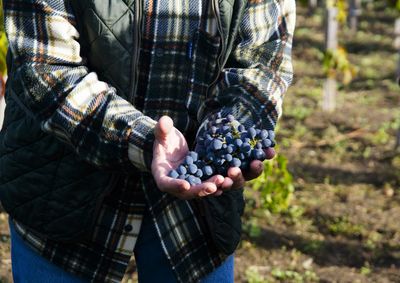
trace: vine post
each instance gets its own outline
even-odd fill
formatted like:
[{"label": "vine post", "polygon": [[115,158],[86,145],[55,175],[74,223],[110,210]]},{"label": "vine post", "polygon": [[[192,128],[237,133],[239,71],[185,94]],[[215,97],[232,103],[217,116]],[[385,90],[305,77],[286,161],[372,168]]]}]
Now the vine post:
[{"label": "vine post", "polygon": [[[337,18],[338,14],[338,9],[335,7],[328,7],[327,9],[326,26],[325,33],[326,31],[325,38],[326,39],[325,44],[326,52],[336,53],[338,45],[337,32],[338,34],[338,22]],[[333,111],[336,106],[337,86],[336,77],[332,75],[328,72],[326,80],[324,84],[323,93],[323,100],[322,107],[324,111]]]},{"label": "vine post", "polygon": [[395,49],[397,49],[398,53],[398,62],[397,67],[396,78],[399,85],[400,83],[400,17],[396,19],[395,24],[394,33],[395,37],[394,44]]},{"label": "vine post", "polygon": [[318,0],[308,0],[308,7],[310,12],[314,11],[317,7],[318,5]]},{"label": "vine post", "polygon": [[[397,82],[400,86],[400,17],[398,18],[397,18],[395,22],[394,35],[395,39],[394,42],[394,46],[396,50],[397,48],[398,54],[398,59],[396,75]],[[398,149],[400,146],[400,127],[397,131],[396,136],[396,140],[395,149]]]}]

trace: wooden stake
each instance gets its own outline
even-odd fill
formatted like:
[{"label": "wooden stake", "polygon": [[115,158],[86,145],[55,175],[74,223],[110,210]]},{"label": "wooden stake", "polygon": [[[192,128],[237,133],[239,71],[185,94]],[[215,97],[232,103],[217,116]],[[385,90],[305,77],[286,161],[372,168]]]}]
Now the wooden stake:
[{"label": "wooden stake", "polygon": [[309,11],[312,12],[317,8],[318,4],[318,0],[309,0],[308,3]]},{"label": "wooden stake", "polygon": [[396,74],[396,78],[399,85],[400,85],[400,18],[397,18],[395,22],[394,35],[395,39],[394,42],[394,46],[398,51],[399,54],[397,70]]},{"label": "wooden stake", "polygon": [[[396,76],[397,83],[400,85],[400,18],[399,18],[395,20],[394,36],[395,40],[394,41],[394,46],[398,51],[398,60]],[[400,127],[397,131],[395,149],[398,149],[400,146]]]},{"label": "wooden stake", "polygon": [[[338,20],[337,22],[338,9],[334,7],[329,7],[331,8],[327,8],[326,26],[325,39],[326,51],[336,52],[338,45],[338,40],[337,36],[338,30]],[[324,83],[323,94],[323,98],[322,109],[325,111],[332,111],[335,109],[336,103],[337,89],[337,85],[336,78],[332,77],[328,77]]]}]

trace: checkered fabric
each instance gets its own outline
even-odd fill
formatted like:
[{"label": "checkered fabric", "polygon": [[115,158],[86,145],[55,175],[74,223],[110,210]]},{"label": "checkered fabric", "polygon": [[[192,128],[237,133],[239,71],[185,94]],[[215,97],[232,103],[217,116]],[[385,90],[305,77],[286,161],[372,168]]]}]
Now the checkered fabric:
[{"label": "checkered fabric", "polygon": [[26,106],[41,123],[43,130],[69,143],[80,157],[101,168],[129,168],[132,164],[142,172],[119,181],[118,186],[105,200],[90,239],[74,244],[62,244],[53,242],[17,223],[16,228],[30,246],[46,258],[66,270],[93,282],[120,282],[134,248],[145,206],[149,209],[162,245],[179,282],[196,282],[221,264],[225,256],[214,250],[196,218],[190,202],[177,199],[158,190],[148,171],[151,158],[151,150],[144,150],[154,138],[152,134],[157,118],[165,114],[172,117],[177,128],[190,137],[204,124],[209,112],[222,107],[222,111],[233,113],[244,123],[251,121],[265,128],[273,129],[281,112],[282,98],[292,79],[291,49],[295,18],[295,0],[249,0],[233,50],[227,64],[220,69],[216,63],[221,51],[221,36],[216,28],[217,22],[212,9],[213,1],[181,0],[145,0],[139,67],[139,79],[138,90],[132,102],[124,100],[111,85],[98,79],[97,75],[85,66],[85,60],[80,55],[79,35],[74,14],[66,1],[44,0],[4,0],[5,26],[16,69],[15,75],[22,81],[25,91],[23,99]]}]

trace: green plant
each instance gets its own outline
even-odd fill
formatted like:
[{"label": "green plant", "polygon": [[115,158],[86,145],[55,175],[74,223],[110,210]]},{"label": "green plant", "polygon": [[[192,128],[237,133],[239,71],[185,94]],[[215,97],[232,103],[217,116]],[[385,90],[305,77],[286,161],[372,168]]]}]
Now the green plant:
[{"label": "green plant", "polygon": [[335,7],[339,10],[338,11],[337,19],[339,23],[344,24],[346,23],[348,7],[347,1],[345,0],[328,0],[326,3],[327,7]]},{"label": "green plant", "polygon": [[251,266],[247,268],[245,272],[246,280],[249,283],[265,283],[267,282],[265,278],[259,272],[258,268],[255,266]]},{"label": "green plant", "polygon": [[256,238],[260,236],[261,234],[261,228],[259,227],[258,220],[256,217],[252,217],[249,221],[246,221],[243,226],[243,230],[252,238]]},{"label": "green plant", "polygon": [[342,83],[346,85],[350,83],[357,73],[357,69],[352,65],[348,59],[347,53],[345,49],[340,47],[336,50],[326,50],[323,60],[323,68],[326,75],[331,78],[339,78],[342,82]]},{"label": "green plant", "polygon": [[319,279],[315,272],[308,270],[303,273],[305,274],[302,274],[296,271],[290,270],[283,270],[278,268],[274,268],[271,272],[271,275],[282,282],[294,282],[298,283],[307,282],[317,282]]},{"label": "green plant", "polygon": [[279,153],[274,159],[264,162],[264,170],[260,177],[250,182],[251,188],[258,194],[258,200],[256,200],[260,208],[265,209],[273,213],[281,212],[287,209],[294,190],[292,175],[287,168],[287,159]]},{"label": "green plant", "polygon": [[331,234],[336,235],[342,235],[351,237],[364,235],[363,234],[364,230],[364,228],[361,224],[357,224],[351,223],[347,217],[336,217],[326,223],[328,229]]}]

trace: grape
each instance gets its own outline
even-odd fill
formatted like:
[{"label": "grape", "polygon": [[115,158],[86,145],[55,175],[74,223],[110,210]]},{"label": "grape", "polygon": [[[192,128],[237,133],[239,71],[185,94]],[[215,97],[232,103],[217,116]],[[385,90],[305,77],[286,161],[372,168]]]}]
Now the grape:
[{"label": "grape", "polygon": [[196,183],[196,177],[191,175],[189,176],[188,176],[187,180],[190,184],[191,185],[195,185]]},{"label": "grape", "polygon": [[195,164],[190,164],[188,167],[189,170],[188,170],[190,174],[194,174],[196,173],[198,168],[197,167]]},{"label": "grape", "polygon": [[269,137],[268,132],[267,130],[261,130],[260,134],[259,135],[262,140],[263,140]]},{"label": "grape", "polygon": [[203,170],[204,175],[208,176],[206,177],[213,175],[213,171],[212,167],[207,165],[207,166],[204,167]]},{"label": "grape", "polygon": [[240,139],[235,139],[233,144],[238,148],[240,148],[243,143],[244,142]]},{"label": "grape", "polygon": [[230,167],[237,167],[246,171],[253,160],[258,160],[262,161],[273,157],[276,152],[271,148],[275,146],[275,134],[272,130],[260,129],[253,126],[247,127],[236,120],[233,115],[228,115],[224,118],[220,112],[209,116],[209,120],[205,131],[201,131],[196,140],[195,150],[188,152],[182,163],[176,169],[169,172],[168,176],[175,179],[183,179],[189,182],[193,186],[198,184],[216,174],[226,175]]},{"label": "grape", "polygon": [[181,175],[185,175],[187,172],[187,170],[185,166],[181,165],[177,168],[177,172]]},{"label": "grape", "polygon": [[248,131],[248,135],[253,139],[256,137],[257,133],[256,134],[256,129],[252,127],[252,129],[251,127]]},{"label": "grape", "polygon": [[270,130],[269,129],[268,134],[269,138],[272,140],[276,139],[275,138],[275,134],[274,131]]},{"label": "grape", "polygon": [[229,153],[225,155],[225,159],[227,162],[231,162],[233,158],[231,154],[230,155]]},{"label": "grape", "polygon": [[261,149],[256,149],[252,151],[252,152],[254,159],[259,160],[264,160],[265,158],[265,154],[263,150]]},{"label": "grape", "polygon": [[229,133],[225,135],[225,140],[227,144],[231,144],[232,143],[234,139],[232,134],[230,133]]},{"label": "grape", "polygon": [[170,177],[175,179],[179,177],[179,175],[177,171],[176,170],[172,170],[171,172],[170,170],[169,177]]},{"label": "grape", "polygon": [[201,179],[197,177],[194,178],[194,183],[195,185],[200,184],[202,183]]},{"label": "grape", "polygon": [[267,148],[271,146],[272,144],[271,140],[267,139],[263,139],[265,140],[262,140],[262,144],[264,148],[265,146]]},{"label": "grape", "polygon": [[225,160],[226,159],[220,158],[216,160],[216,164],[219,166],[222,166],[224,164]]},{"label": "grape", "polygon": [[190,151],[189,154],[190,158],[191,156],[193,160],[195,163],[198,159],[198,155],[199,156],[197,152],[193,151]]},{"label": "grape", "polygon": [[231,129],[231,127],[229,126],[223,126],[222,129],[222,133],[225,134],[229,133]]},{"label": "grape", "polygon": [[245,153],[251,150],[251,147],[249,143],[243,143],[240,149],[242,153]]},{"label": "grape", "polygon": [[193,164],[194,161],[193,158],[189,155],[185,157],[184,164],[189,165]]},{"label": "grape", "polygon": [[212,143],[212,148],[215,152],[216,151],[222,148],[223,142],[218,139],[214,139]]},{"label": "grape", "polygon": [[236,158],[233,158],[231,162],[231,166],[234,167],[239,167],[241,166],[241,162],[240,159]]},{"label": "grape", "polygon": [[197,169],[196,173],[195,174],[196,177],[201,178],[203,177],[203,171],[201,169]]}]

